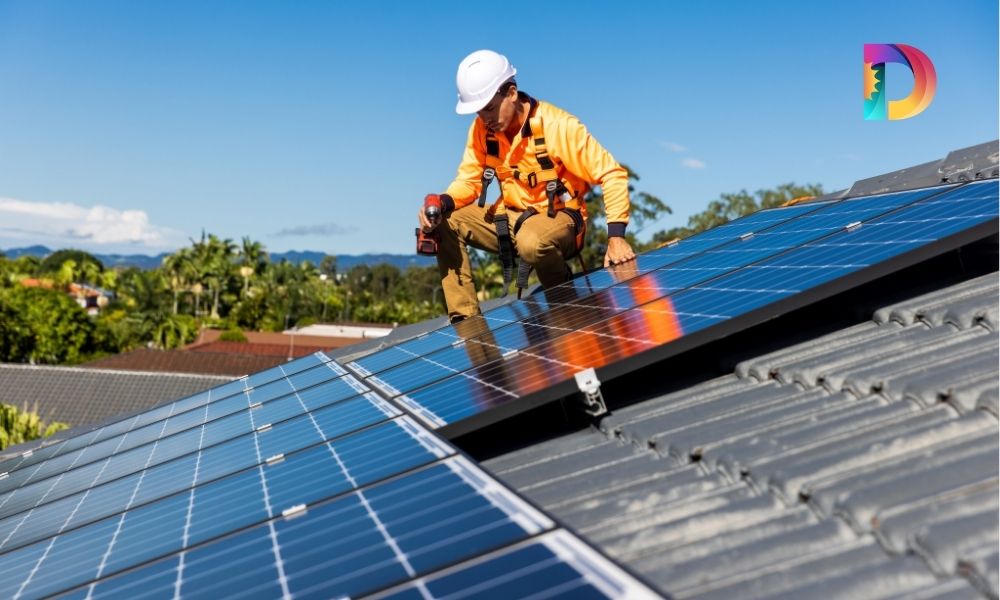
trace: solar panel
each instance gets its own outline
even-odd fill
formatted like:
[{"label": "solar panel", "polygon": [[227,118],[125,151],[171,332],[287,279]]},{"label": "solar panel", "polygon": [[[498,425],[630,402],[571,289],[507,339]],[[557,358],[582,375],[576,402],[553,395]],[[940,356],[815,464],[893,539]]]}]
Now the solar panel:
[{"label": "solar panel", "polygon": [[[653,354],[659,359],[748,325],[744,316],[754,316],[759,321],[876,277],[878,267],[894,270],[996,231],[997,184],[989,181],[844,200],[823,206],[707,249],[609,287],[577,301],[552,306],[549,310],[497,328],[492,313],[435,332],[438,339],[452,337],[452,344],[367,376],[365,381],[444,434],[452,437],[574,391],[573,374],[584,369],[608,367],[600,375],[605,378],[640,366],[621,362],[669,344],[670,350]],[[356,361],[346,366],[363,374],[393,361]],[[692,335],[711,328],[713,335]],[[399,347],[393,357],[411,349]]]},{"label": "solar panel", "polygon": [[[11,463],[0,505],[0,578],[12,597],[39,597],[68,592],[70,597],[206,596],[273,595],[316,597],[360,595],[433,575],[442,569],[553,532],[577,539],[468,461],[438,437],[319,354],[288,369],[259,374],[106,426],[56,444],[63,451],[43,460],[20,456]],[[601,577],[620,578],[653,598],[653,593],[596,553]]]}]

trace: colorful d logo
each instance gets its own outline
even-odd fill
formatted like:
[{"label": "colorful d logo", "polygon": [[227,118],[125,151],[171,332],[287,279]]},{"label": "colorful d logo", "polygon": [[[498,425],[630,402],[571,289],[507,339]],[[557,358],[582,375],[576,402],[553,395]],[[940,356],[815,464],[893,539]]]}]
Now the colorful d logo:
[{"label": "colorful d logo", "polygon": [[[929,58],[917,48],[901,44],[864,44],[864,119],[869,120],[897,120],[910,118],[922,112],[932,102],[936,89],[936,72]],[[900,100],[886,100],[885,63],[899,63],[908,67],[913,74],[914,80],[913,89],[907,97]]]}]

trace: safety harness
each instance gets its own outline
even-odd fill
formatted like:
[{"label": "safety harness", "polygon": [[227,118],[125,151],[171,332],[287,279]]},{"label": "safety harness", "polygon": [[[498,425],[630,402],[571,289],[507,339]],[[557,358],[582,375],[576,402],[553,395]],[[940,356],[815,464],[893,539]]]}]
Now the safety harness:
[{"label": "safety harness", "polygon": [[[566,258],[578,255],[584,245],[586,230],[586,223],[581,211],[581,200],[575,196],[558,176],[556,166],[548,153],[544,134],[543,121],[540,116],[530,117],[523,133],[531,136],[540,170],[525,173],[518,170],[516,164],[509,169],[504,167],[500,154],[500,144],[493,132],[487,130],[485,141],[486,157],[481,183],[481,190],[478,202],[479,207],[485,206],[487,188],[494,179],[500,179],[501,194],[488,211],[487,219],[492,218],[497,233],[499,254],[503,271],[503,296],[507,295],[513,274],[516,252],[512,239],[528,219],[540,213],[532,207],[527,207],[511,228],[506,213],[503,196],[503,181],[510,177],[523,181],[531,188],[543,184],[548,201],[547,216],[554,219],[559,210],[565,210],[574,221],[576,234],[575,252]],[[526,288],[532,267],[524,261],[520,261],[516,283],[519,298],[522,290]],[[531,112],[538,103],[531,98]]]}]

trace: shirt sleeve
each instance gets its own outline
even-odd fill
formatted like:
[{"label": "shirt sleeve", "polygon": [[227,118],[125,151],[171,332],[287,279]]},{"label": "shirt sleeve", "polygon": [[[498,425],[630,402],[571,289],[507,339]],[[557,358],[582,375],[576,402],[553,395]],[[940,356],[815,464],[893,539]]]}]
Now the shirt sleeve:
[{"label": "shirt sleeve", "polygon": [[486,159],[485,136],[481,130],[480,119],[476,118],[470,127],[466,146],[455,178],[448,187],[445,193],[453,200],[455,209],[463,207],[477,200],[480,193],[483,168]]},{"label": "shirt sleeve", "polygon": [[[624,225],[629,222],[630,205],[627,171],[613,157],[589,132],[577,118],[572,117],[561,119],[556,133],[563,151],[557,155],[569,171],[593,185],[601,185],[609,232],[613,229],[622,231],[619,235],[624,235]],[[612,228],[615,223],[622,224]]]}]

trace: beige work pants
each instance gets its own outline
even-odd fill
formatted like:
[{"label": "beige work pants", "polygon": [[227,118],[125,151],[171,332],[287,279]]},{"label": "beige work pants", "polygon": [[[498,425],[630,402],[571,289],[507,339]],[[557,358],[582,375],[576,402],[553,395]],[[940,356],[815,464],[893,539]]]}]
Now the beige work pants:
[{"label": "beige work pants", "polygon": [[[494,253],[499,252],[495,226],[485,220],[486,208],[473,204],[454,211],[438,228],[440,235],[440,245],[437,257],[444,295],[450,318],[467,317],[480,313],[467,246],[471,246]],[[574,219],[564,211],[560,211],[551,219],[543,212],[526,219],[517,234],[511,233],[519,258],[533,266],[543,287],[550,287],[568,280],[568,271],[564,257],[571,256],[576,252],[575,237],[576,233]],[[509,226],[512,231],[521,213],[508,209]]]}]

